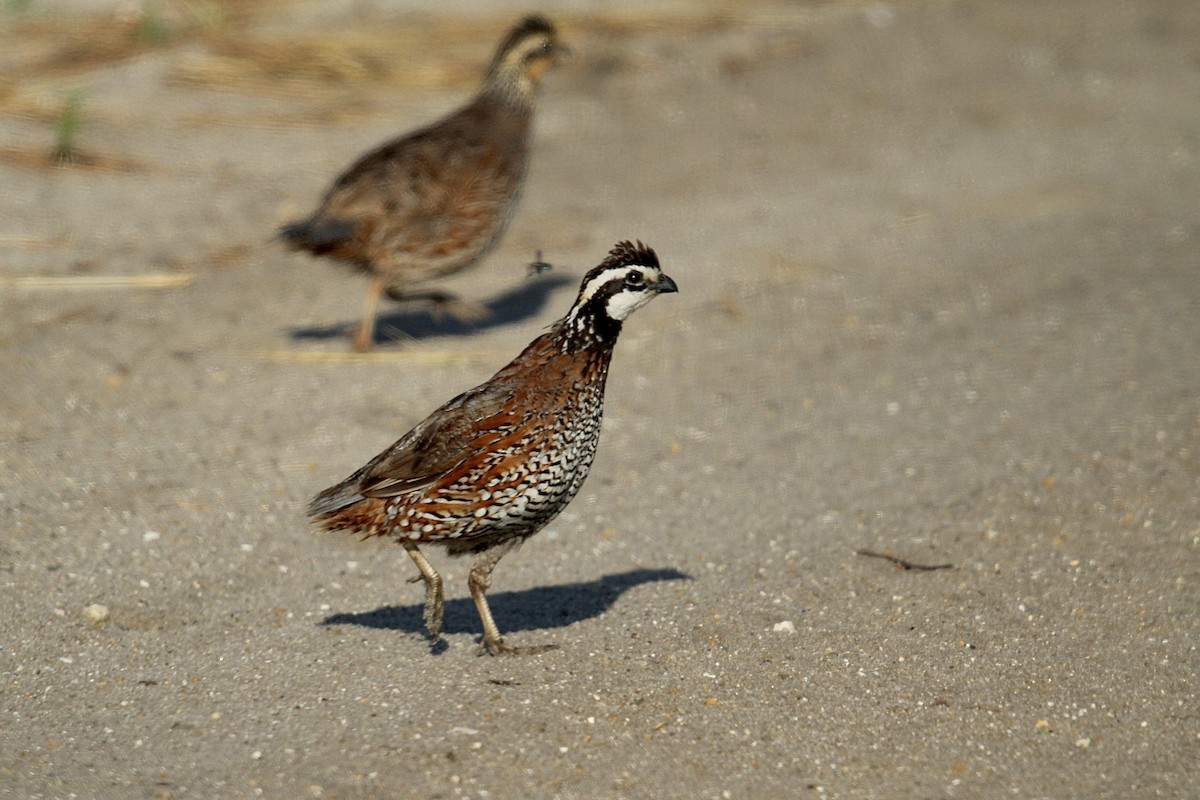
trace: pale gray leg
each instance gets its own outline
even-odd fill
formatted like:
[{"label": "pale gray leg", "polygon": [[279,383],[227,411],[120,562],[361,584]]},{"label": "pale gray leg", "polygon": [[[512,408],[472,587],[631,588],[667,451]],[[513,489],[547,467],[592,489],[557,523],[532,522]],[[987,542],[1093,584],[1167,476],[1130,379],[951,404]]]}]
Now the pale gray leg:
[{"label": "pale gray leg", "polygon": [[477,555],[469,573],[468,584],[484,629],[483,639],[478,652],[498,655],[503,653],[522,654],[537,653],[556,648],[554,644],[526,647],[517,647],[507,644],[503,639],[495,622],[485,595],[491,584],[491,573],[502,557],[521,544],[523,540],[514,538]]},{"label": "pale gray leg", "polygon": [[420,575],[409,581],[423,580],[426,588],[426,605],[424,613],[424,620],[430,637],[436,641],[440,639],[444,610],[443,582],[440,576],[425,556],[414,543],[406,542],[402,544],[406,551],[418,568]]}]

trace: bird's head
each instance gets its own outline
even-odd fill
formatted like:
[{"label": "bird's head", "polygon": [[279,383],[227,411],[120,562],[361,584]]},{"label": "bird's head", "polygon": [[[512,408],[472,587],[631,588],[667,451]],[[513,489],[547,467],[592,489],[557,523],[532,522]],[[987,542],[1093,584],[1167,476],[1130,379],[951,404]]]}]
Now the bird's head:
[{"label": "bird's head", "polygon": [[510,89],[516,88],[522,96],[531,96],[546,70],[565,59],[570,51],[561,41],[553,24],[545,16],[531,15],[524,18],[511,29],[498,47],[489,70],[489,82],[500,82]]},{"label": "bird's head", "polygon": [[603,261],[587,273],[583,279],[578,297],[564,321],[564,329],[578,335],[600,339],[615,338],[623,322],[635,311],[659,294],[678,292],[676,283],[662,271],[655,251],[639,242],[624,241],[617,244]]}]

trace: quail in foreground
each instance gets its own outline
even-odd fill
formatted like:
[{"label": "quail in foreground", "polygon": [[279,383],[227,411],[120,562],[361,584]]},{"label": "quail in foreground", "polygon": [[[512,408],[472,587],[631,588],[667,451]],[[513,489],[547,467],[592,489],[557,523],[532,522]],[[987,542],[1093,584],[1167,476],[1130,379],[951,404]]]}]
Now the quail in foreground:
[{"label": "quail in foreground", "polygon": [[412,292],[411,286],[467,269],[481,261],[497,244],[515,208],[525,175],[536,92],[544,71],[558,61],[565,50],[551,22],[537,15],[524,18],[508,32],[496,51],[481,89],[468,104],[429,126],[386,143],[362,156],[332,184],[312,216],[281,228],[280,236],[290,248],[341,261],[370,276],[361,322],[354,340],[355,350],[371,350],[379,298],[385,291],[391,299],[428,299],[467,319],[485,314],[480,306],[459,301],[452,295],[440,291]]},{"label": "quail in foreground", "polygon": [[537,652],[548,647],[516,648],[503,641],[484,596],[498,561],[555,518],[578,492],[589,471],[599,440],[605,383],[616,340],[627,317],[658,294],[678,291],[675,282],[662,272],[655,252],[640,243],[621,242],[584,277],[579,294],[569,312],[488,381],[450,400],[385,451],[341,483],[324,490],[311,501],[307,511],[324,529],[395,538],[415,562],[426,589],[425,625],[435,642],[440,636],[444,606],[442,580],[419,548],[421,544],[444,545],[451,556],[475,555],[467,583],[483,625],[482,653]]}]

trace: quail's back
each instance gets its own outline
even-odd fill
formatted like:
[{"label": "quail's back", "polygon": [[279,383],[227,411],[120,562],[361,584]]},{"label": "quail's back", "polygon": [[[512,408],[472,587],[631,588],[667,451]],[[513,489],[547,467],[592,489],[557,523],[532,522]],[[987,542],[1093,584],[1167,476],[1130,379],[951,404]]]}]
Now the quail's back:
[{"label": "quail's back", "polygon": [[503,555],[550,522],[578,492],[589,471],[599,440],[605,383],[613,349],[625,318],[657,294],[677,291],[674,282],[662,272],[653,250],[623,241],[586,276],[570,312],[485,383],[452,399],[352,476],[316,496],[308,510],[326,529],[393,537],[407,548],[428,586],[426,621],[433,637],[440,635],[442,582],[416,546],[423,543],[444,545],[451,555],[477,553],[469,583],[484,625],[484,647],[492,653],[513,649],[502,642],[484,598],[492,569]]}]

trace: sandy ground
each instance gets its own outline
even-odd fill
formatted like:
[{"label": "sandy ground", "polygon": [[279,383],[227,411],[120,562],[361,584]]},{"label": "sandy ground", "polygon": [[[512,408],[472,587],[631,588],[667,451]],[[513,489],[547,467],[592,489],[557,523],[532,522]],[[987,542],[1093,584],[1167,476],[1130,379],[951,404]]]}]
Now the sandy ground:
[{"label": "sandy ground", "polygon": [[[350,360],[340,330],[356,321],[363,282],[270,242],[275,226],[304,211],[355,153],[460,103],[518,5],[494,4],[491,16],[419,13],[386,3],[163,4],[154,30],[130,46],[137,3],[31,3],[1,12],[0,220],[0,796],[18,798],[648,798],[1192,798],[1200,795],[1200,263],[1200,3],[1162,1],[663,4],[637,12],[548,3],[578,55],[545,84],[528,191],[508,238],[480,270],[449,283],[496,313],[476,328],[437,321],[421,308],[388,307],[379,357]],[[627,236],[654,245],[681,293],[657,300],[628,323],[611,375],[604,438],[591,480],[569,511],[498,568],[492,598],[498,621],[513,643],[557,642],[559,651],[518,659],[475,656],[480,627],[465,590],[465,564],[431,553],[447,578],[449,649],[435,656],[421,635],[421,591],[400,548],[316,533],[302,515],[307,497],[360,465],[447,398],[487,377],[568,307],[581,273]],[[67,96],[80,90],[77,166],[45,166]],[[86,288],[80,278],[167,275],[186,286]],[[863,548],[950,570],[908,570],[855,552]],[[536,249],[557,266],[547,277],[525,277]]]}]

